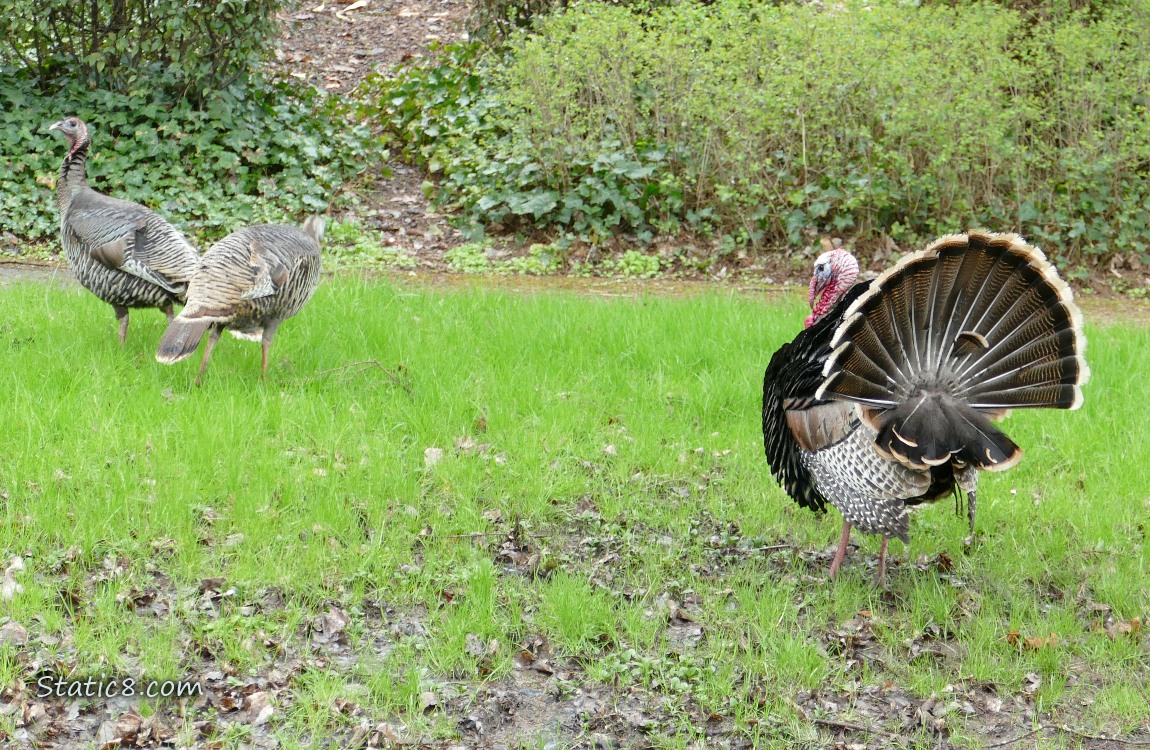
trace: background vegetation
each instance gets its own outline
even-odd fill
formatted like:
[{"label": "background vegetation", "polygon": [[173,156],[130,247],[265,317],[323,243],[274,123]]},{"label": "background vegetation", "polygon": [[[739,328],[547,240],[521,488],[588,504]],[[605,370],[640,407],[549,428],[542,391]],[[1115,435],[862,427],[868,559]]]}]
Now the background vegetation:
[{"label": "background vegetation", "polygon": [[271,83],[255,68],[269,48],[279,1],[190,3],[149,0],[95,0],[83,3],[49,0],[35,3],[0,1],[0,230],[27,240],[48,239],[59,231],[52,191],[65,146],[46,127],[65,116],[76,114],[92,124],[94,158],[89,161],[89,178],[95,187],[149,205],[200,239],[216,238],[242,223],[277,220],[349,201],[341,187],[366,165],[367,131],[347,122],[336,105],[312,89]]},{"label": "background vegetation", "polygon": [[476,40],[371,76],[349,98],[334,104],[320,93],[269,83],[254,72],[272,42],[274,0],[206,6],[142,0],[96,0],[86,3],[0,4],[0,230],[27,240],[52,237],[56,221],[50,194],[62,148],[41,131],[67,112],[96,121],[94,174],[208,239],[238,223],[283,218],[356,201],[348,183],[383,157],[361,122],[383,131],[395,152],[428,168],[427,192],[478,240],[491,233],[525,230],[596,243],[616,235],[643,241],[684,231],[708,239],[716,250],[809,246],[819,235],[836,235],[885,250],[912,246],[940,233],[974,225],[1015,229],[1040,242],[1063,264],[1108,259],[1119,251],[1140,267],[1150,262],[1150,0],[971,2],[801,4],[738,0],[569,4],[547,0],[484,0],[470,19]]},{"label": "background vegetation", "polygon": [[559,227],[593,239],[621,229],[644,237],[685,228],[727,237],[734,243],[797,245],[822,232],[908,243],[971,224],[1014,228],[1073,257],[1150,248],[1150,118],[1147,114],[1150,68],[1150,2],[1139,0],[1042,13],[980,3],[915,7],[902,3],[848,4],[825,10],[811,6],[720,0],[706,5],[690,2],[654,9],[586,3],[538,20],[534,33],[512,36],[503,57],[483,56],[477,47],[447,48],[438,58],[368,82],[361,94],[399,145],[438,176],[439,202],[463,212],[476,225]]},{"label": "background vegetation", "polygon": [[279,0],[237,1],[194,3],[163,0],[38,0],[34,4],[17,0],[1,0],[0,5],[0,61],[14,61],[35,78],[43,94],[63,79],[82,83],[89,88],[125,92],[162,86],[172,93],[202,105],[211,94],[246,76],[276,31],[274,13],[283,3]]}]

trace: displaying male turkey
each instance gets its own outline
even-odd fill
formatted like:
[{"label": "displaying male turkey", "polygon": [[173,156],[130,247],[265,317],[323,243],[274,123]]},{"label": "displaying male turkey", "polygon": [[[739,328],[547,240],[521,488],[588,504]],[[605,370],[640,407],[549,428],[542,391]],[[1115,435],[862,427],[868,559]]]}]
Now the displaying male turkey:
[{"label": "displaying male turkey", "polygon": [[69,146],[57,185],[57,203],[60,214],[62,246],[69,265],[82,285],[113,307],[119,326],[120,342],[126,342],[130,308],[159,307],[172,319],[174,302],[182,302],[187,289],[187,283],[199,266],[199,254],[176,228],[149,209],[139,204],[110,197],[94,190],[87,184],[86,163],[90,142],[87,125],[77,117],[67,117],[49,127],[64,134]]},{"label": "displaying male turkey", "polygon": [[184,309],[170,324],[161,340],[156,357],[160,363],[172,364],[188,357],[195,351],[205,332],[211,331],[196,382],[203,377],[214,345],[225,328],[238,338],[262,342],[262,373],[266,375],[269,348],[279,325],[302,309],[317,288],[321,267],[321,248],[325,223],[323,217],[313,216],[305,220],[304,229],[281,225],[261,225],[240,229],[213,245],[203,257],[200,269],[191,280]]},{"label": "displaying male turkey", "polygon": [[908,543],[908,508],[962,491],[967,494],[970,529],[974,530],[978,471],[1001,471],[1018,464],[1023,451],[992,422],[1014,408],[1079,408],[1088,374],[1081,315],[1070,290],[1041,252],[1015,235],[972,232],[941,238],[922,251],[907,256],[870,283],[853,284],[860,268],[852,255],[841,248],[818,257],[809,288],[810,313],[804,330],[774,354],[765,372],[762,420],[766,454],[774,476],[799,506],[822,511],[828,501],[844,515],[843,533],[829,572],[833,579],[844,557],[851,528],[883,536],[875,581],[885,582],[885,556],[890,535]]}]

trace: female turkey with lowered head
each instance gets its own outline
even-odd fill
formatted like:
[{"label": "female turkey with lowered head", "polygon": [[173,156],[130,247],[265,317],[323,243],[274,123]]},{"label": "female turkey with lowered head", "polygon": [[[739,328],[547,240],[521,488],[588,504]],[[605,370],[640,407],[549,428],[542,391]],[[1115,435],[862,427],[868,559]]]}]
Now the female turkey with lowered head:
[{"label": "female turkey with lowered head", "polygon": [[317,288],[321,269],[321,247],[325,224],[323,216],[310,216],[301,228],[282,225],[258,225],[237,230],[212,246],[203,257],[202,266],[190,282],[185,309],[170,323],[161,340],[156,357],[162,364],[175,364],[194,353],[205,333],[208,337],[196,382],[202,381],[212,351],[223,330],[228,329],[234,337],[262,342],[261,373],[266,376],[270,346],[280,324],[303,308]]}]

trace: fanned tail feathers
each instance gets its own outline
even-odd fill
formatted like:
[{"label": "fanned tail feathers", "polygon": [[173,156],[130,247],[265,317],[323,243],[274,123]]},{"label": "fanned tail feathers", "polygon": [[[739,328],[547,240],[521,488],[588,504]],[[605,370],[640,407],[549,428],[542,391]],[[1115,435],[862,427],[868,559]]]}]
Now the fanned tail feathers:
[{"label": "fanned tail feathers", "polygon": [[1090,371],[1083,356],[1085,345],[1081,314],[1067,285],[1041,252],[1014,234],[971,233],[942,237],[923,251],[910,255],[880,276],[850,305],[834,335],[817,397],[858,402],[862,417],[877,430],[876,449],[905,464],[921,467],[941,464],[955,458],[987,470],[1003,470],[1021,459],[1021,449],[990,421],[1015,408],[1079,408]]},{"label": "fanned tail feathers", "polygon": [[187,319],[178,315],[169,325],[160,342],[156,356],[157,361],[163,364],[173,364],[187,358],[195,352],[201,340],[214,321],[207,319]]}]

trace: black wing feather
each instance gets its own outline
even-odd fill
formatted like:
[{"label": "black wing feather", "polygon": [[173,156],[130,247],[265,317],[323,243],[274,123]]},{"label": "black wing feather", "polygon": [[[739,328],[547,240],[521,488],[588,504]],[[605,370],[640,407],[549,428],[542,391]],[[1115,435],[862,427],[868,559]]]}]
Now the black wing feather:
[{"label": "black wing feather", "polygon": [[816,488],[812,478],[802,465],[800,447],[787,424],[786,411],[825,404],[814,396],[824,379],[822,373],[824,363],[831,353],[830,341],[847,308],[869,285],[857,284],[820,320],[778,349],[771,358],[764,375],[762,422],[766,456],[773,474],[787,493],[802,507],[821,512],[826,510],[826,499]]}]

